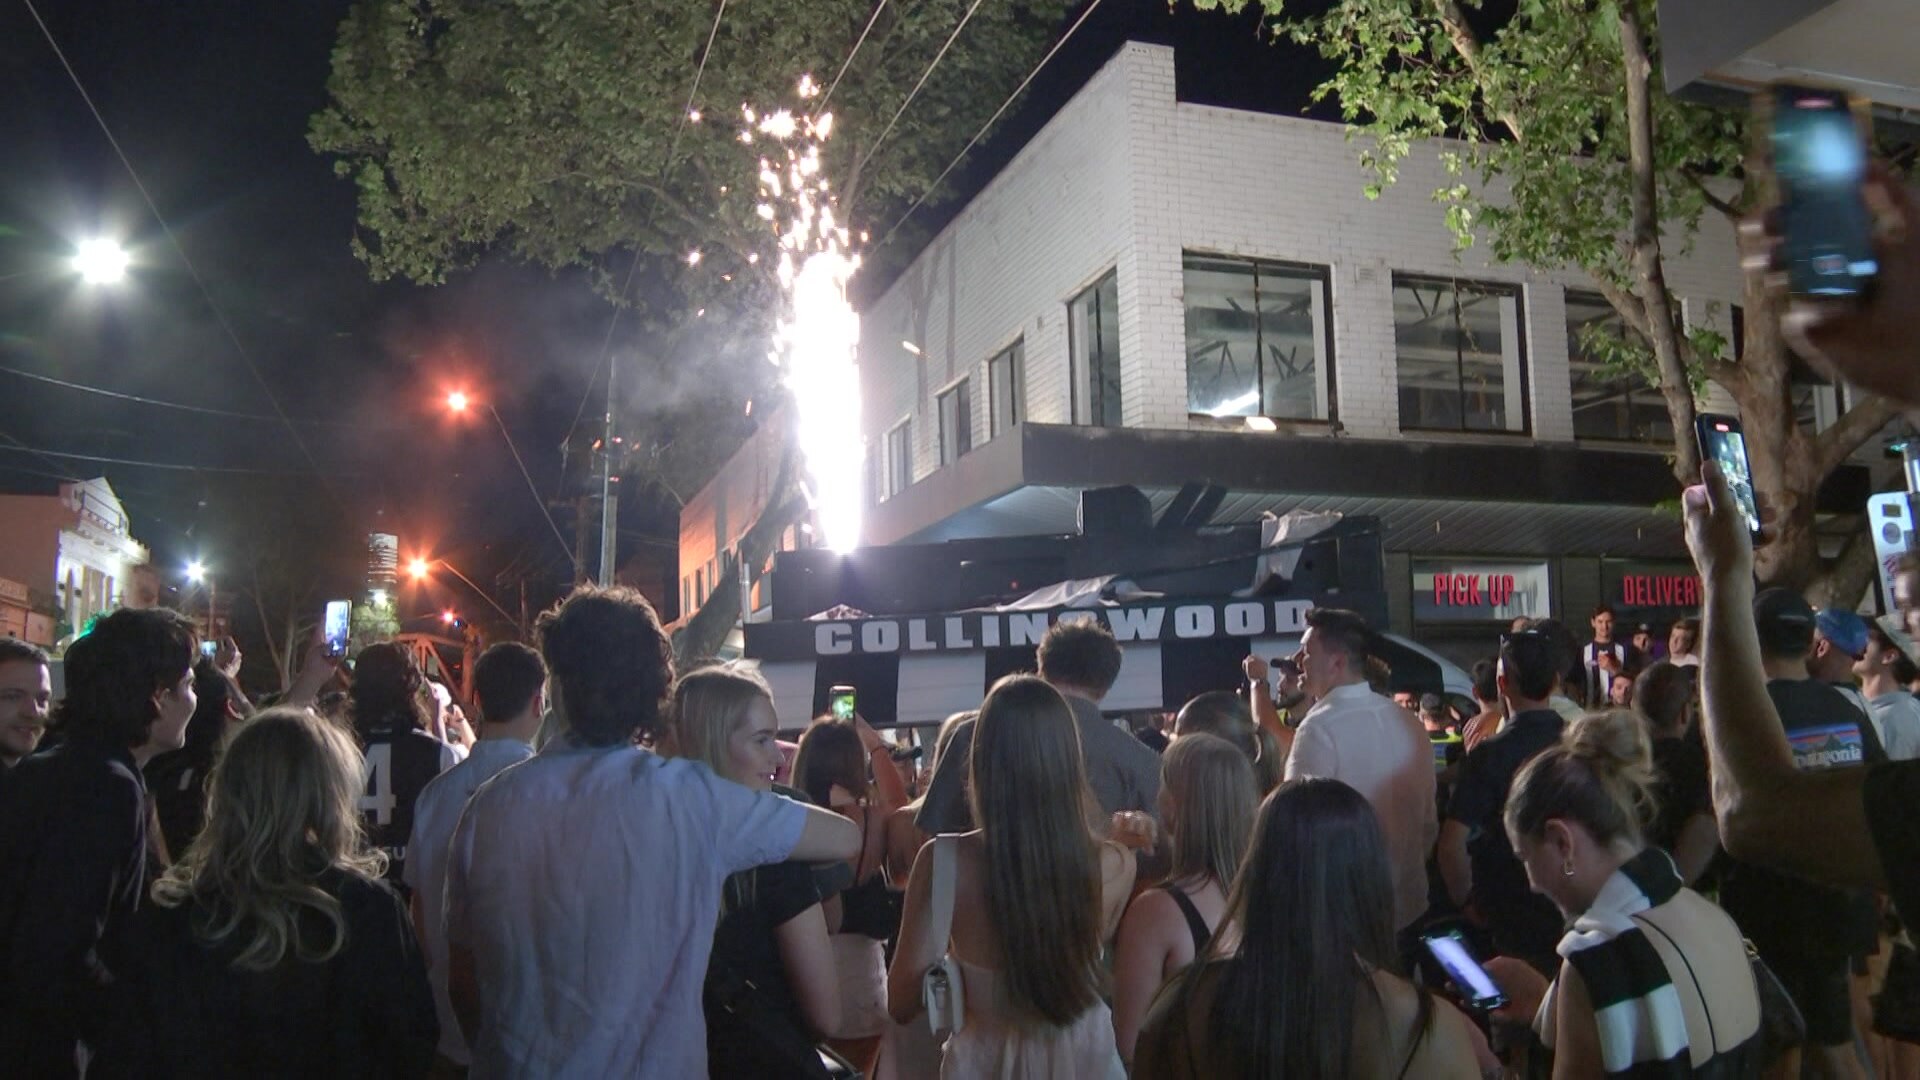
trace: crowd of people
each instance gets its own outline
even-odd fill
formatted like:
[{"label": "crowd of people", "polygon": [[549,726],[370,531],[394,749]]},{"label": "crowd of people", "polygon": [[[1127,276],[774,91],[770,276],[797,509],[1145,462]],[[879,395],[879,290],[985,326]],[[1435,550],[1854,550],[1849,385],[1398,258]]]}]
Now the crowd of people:
[{"label": "crowd of people", "polygon": [[[1920,909],[1920,703],[1904,636],[1920,629],[1920,562],[1897,581],[1906,630],[1753,584],[1752,537],[1712,463],[1682,501],[1704,599],[1701,618],[1619,636],[1614,611],[1595,610],[1586,643],[1555,619],[1513,624],[1473,671],[1473,713],[1387,692],[1376,630],[1350,611],[1314,609],[1294,657],[1248,657],[1243,685],[1203,694],[1137,735],[1101,713],[1124,654],[1098,622],[1060,621],[1038,646],[1035,674],[1008,676],[941,728],[925,766],[858,716],[814,719],[789,761],[768,683],[739,662],[678,672],[654,609],[633,590],[582,586],[538,621],[537,645],[495,644],[473,669],[474,723],[403,647],[374,644],[341,668],[316,650],[282,700],[255,712],[230,642],[203,656],[194,624],[167,609],[115,611],[67,648],[58,703],[44,652],[0,639],[0,1073],[10,1076],[442,1076],[1321,1077],[1920,1075],[1920,966],[1901,918]],[[1920,407],[1899,300],[1920,297],[1920,238],[1886,240],[1882,291],[1860,306],[1792,310],[1788,327],[1806,354],[1861,383]],[[1879,180],[1886,202],[1911,220],[1906,192]]]}]

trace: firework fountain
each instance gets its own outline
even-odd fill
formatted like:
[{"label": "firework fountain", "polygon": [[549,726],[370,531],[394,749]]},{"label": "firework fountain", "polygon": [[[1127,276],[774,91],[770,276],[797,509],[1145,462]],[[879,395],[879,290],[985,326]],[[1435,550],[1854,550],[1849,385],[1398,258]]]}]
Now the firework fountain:
[{"label": "firework fountain", "polygon": [[[793,399],[798,442],[805,466],[804,490],[826,547],[843,552],[852,550],[861,540],[863,456],[860,382],[857,361],[859,323],[846,289],[860,262],[821,167],[820,149],[832,133],[832,113],[800,117],[785,108],[762,115],[745,106],[741,142],[772,147],[759,161],[760,217],[772,225],[779,237],[778,277],[785,300],[770,355]],[[798,92],[804,102],[820,92],[809,76],[802,78]]]}]

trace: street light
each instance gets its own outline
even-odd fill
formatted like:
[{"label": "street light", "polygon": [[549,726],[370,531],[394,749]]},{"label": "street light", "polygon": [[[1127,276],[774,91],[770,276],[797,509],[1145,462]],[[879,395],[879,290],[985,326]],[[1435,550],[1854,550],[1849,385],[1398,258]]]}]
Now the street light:
[{"label": "street light", "polygon": [[204,561],[196,558],[190,561],[184,569],[190,583],[197,585],[204,583],[207,589],[207,633],[210,638],[218,634],[216,607],[216,586]]},{"label": "street light", "polygon": [[[511,623],[524,629],[521,620],[508,611],[487,592],[444,558],[434,558],[414,557],[408,561],[408,573],[414,582],[421,583],[428,579],[433,567],[437,566],[445,569],[465,584]],[[457,619],[450,609],[442,613],[442,621],[450,625]]]},{"label": "street light", "polygon": [[93,238],[80,242],[72,259],[72,267],[86,283],[93,285],[112,285],[124,280],[131,261],[129,254],[115,241],[104,238]]},{"label": "street light", "polygon": [[206,576],[206,568],[203,562],[197,559],[188,563],[186,567],[186,574],[190,582],[196,585],[202,583]]},{"label": "street light", "polygon": [[[554,520],[527,468],[501,416],[490,402],[479,402],[493,418],[524,479],[552,532],[572,562],[573,556],[572,548]],[[457,415],[464,415],[475,402],[465,391],[456,390],[448,393],[445,399],[445,404],[451,412]],[[415,577],[424,577],[423,569],[415,573]]]}]

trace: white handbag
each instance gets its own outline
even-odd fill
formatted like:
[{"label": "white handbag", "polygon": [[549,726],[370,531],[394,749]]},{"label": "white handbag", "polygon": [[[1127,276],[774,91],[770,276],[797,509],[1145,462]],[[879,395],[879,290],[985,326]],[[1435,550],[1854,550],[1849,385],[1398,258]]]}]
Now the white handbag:
[{"label": "white handbag", "polygon": [[937,1036],[957,1033],[963,1028],[965,1019],[964,986],[959,963],[953,958],[951,950],[951,929],[954,901],[956,869],[955,841],[950,837],[937,837],[933,843],[932,902],[930,934],[942,947],[940,956],[923,976],[922,994],[930,1029]]}]

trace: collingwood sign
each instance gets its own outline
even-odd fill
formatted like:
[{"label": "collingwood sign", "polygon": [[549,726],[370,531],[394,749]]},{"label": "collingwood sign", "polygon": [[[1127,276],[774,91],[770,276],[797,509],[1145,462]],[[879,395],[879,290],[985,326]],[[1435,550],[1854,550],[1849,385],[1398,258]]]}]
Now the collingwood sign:
[{"label": "collingwood sign", "polygon": [[1120,643],[1301,634],[1305,629],[1305,614],[1316,605],[1308,600],[1222,600],[1160,603],[1107,608],[1036,611],[980,611],[869,619],[747,624],[747,654],[760,659],[785,660],[848,655],[967,651],[1003,647],[1036,647],[1052,622],[1081,620],[1105,623]]}]

